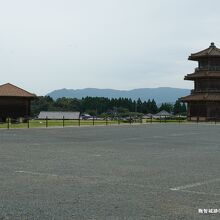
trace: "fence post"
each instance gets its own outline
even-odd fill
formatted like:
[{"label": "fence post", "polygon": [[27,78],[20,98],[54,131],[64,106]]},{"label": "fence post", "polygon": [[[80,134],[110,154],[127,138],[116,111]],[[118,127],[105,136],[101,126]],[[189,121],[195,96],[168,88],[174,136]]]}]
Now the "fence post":
[{"label": "fence post", "polygon": [[106,127],[108,124],[108,120],[106,116]]},{"label": "fence post", "polygon": [[29,116],[27,119],[27,123],[29,129],[30,127],[29,120]]},{"label": "fence post", "polygon": [[63,115],[63,128],[65,125],[65,120],[64,122],[65,119]]},{"label": "fence post", "polygon": [[46,129],[48,126],[48,117],[46,115]]},{"label": "fence post", "polygon": [[93,115],[93,127],[95,124],[95,120]]},{"label": "fence post", "polygon": [[7,121],[7,129],[11,128],[10,127],[10,118],[8,116]]},{"label": "fence post", "polygon": [[80,123],[80,116],[78,119],[78,126],[82,125]]}]

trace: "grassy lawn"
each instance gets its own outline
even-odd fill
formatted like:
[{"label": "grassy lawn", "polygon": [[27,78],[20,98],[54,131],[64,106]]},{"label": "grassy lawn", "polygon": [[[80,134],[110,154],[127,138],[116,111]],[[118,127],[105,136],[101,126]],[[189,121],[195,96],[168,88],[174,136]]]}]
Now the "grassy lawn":
[{"label": "grassy lawn", "polygon": [[[46,120],[30,120],[29,123],[9,123],[9,128],[29,128],[39,128],[52,127],[56,127],[79,126],[89,126],[104,125],[123,124],[128,124],[131,122],[127,121],[125,121],[119,120],[121,121],[113,120],[107,120],[109,121],[103,120],[77,120],[64,120],[64,123],[63,120],[48,120],[46,123]],[[161,121],[158,119],[143,119],[142,122],[139,120],[131,123],[160,123],[183,123],[187,121],[185,120],[173,120],[175,119],[169,120],[161,120]],[[0,126],[0,128],[8,128],[8,123],[1,123]]]},{"label": "grassy lawn", "polygon": [[8,123],[2,123],[0,124],[0,128],[8,128],[8,125],[10,129],[11,128],[28,128],[29,125],[29,128],[38,128],[53,127],[57,127],[78,126],[86,126],[101,125],[105,125],[118,124],[118,121],[114,120],[108,120],[107,122],[104,120],[95,120],[93,123],[93,120],[63,120],[48,120],[46,123],[46,120],[30,120],[29,123]]}]

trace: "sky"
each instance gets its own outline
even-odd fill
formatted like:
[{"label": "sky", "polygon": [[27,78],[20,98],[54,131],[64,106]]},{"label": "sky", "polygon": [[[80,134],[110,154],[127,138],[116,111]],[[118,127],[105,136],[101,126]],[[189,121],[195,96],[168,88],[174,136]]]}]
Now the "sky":
[{"label": "sky", "polygon": [[192,88],[194,84],[190,81],[183,81],[184,75],[192,72],[198,63],[187,60],[189,55],[209,47],[211,42],[215,42],[216,46],[220,48],[220,15],[219,11],[220,1],[216,0],[205,1],[197,0],[65,0],[0,0],[0,85],[9,82],[25,89],[38,95],[44,95],[56,89],[67,88],[71,89],[92,88],[108,88],[124,90],[139,88],[171,87],[180,88]]}]

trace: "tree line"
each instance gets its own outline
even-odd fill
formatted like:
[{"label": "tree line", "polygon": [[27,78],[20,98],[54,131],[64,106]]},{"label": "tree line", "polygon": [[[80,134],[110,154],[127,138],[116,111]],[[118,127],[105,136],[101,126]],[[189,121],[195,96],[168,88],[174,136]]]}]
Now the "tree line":
[{"label": "tree line", "polygon": [[145,114],[150,113],[154,114],[160,112],[158,111],[164,110],[170,113],[179,114],[186,114],[186,106],[177,100],[174,104],[166,103],[162,103],[159,107],[156,103],[154,99],[146,101],[139,99],[136,101],[131,99],[125,98],[116,98],[94,97],[86,97],[81,99],[71,98],[65,98],[65,97],[54,100],[49,96],[42,96],[32,102],[31,113],[32,116],[37,116],[40,111],[78,111],[82,113],[87,113],[91,115],[100,115],[104,113],[124,113],[135,112]]}]

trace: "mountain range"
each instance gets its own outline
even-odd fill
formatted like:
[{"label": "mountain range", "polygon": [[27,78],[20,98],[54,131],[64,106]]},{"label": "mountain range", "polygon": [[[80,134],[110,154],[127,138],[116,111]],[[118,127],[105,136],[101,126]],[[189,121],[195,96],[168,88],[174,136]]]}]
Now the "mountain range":
[{"label": "mountain range", "polygon": [[75,89],[65,89],[67,88],[55,90],[47,94],[49,96],[53,98],[54,99],[65,97],[70,98],[75,98],[80,99],[84,97],[90,96],[91,97],[97,97],[118,98],[122,97],[125,98],[131,98],[132,100],[136,100],[139,98],[143,101],[145,101],[149,99],[153,99],[158,103],[165,103],[163,102],[173,103],[179,98],[190,94],[190,90],[188,89],[175,88],[165,87],[161,87],[157,88],[142,88],[130,90],[125,90],[105,89],[91,88],[79,89],[73,90]]}]

